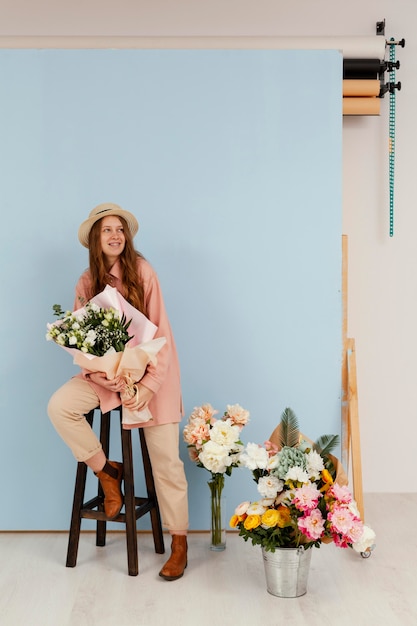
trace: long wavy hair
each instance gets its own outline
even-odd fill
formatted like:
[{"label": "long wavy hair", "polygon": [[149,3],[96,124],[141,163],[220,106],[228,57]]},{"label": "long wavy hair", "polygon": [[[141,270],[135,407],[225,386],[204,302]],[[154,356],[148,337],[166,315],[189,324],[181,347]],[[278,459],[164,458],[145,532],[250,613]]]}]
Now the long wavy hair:
[{"label": "long wavy hair", "polygon": [[[125,247],[119,258],[122,271],[122,282],[126,291],[123,295],[134,307],[146,315],[146,304],[145,304],[143,283],[137,269],[137,257],[144,258],[134,247],[133,240],[127,224],[123,217],[117,216],[120,220],[123,226],[125,238]],[[91,297],[101,292],[109,282],[108,269],[105,263],[105,257],[102,251],[101,244],[101,224],[102,218],[94,223],[89,234],[89,266],[92,284],[91,286],[92,292]]]}]

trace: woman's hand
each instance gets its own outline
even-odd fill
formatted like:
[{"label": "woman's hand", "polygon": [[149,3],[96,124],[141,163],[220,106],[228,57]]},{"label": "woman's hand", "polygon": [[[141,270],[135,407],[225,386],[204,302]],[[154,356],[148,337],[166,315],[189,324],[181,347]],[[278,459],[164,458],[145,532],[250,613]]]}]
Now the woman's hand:
[{"label": "woman's hand", "polygon": [[92,372],[88,374],[88,379],[92,382],[111,391],[116,392],[121,392],[126,384],[121,376],[117,377],[112,380],[108,380],[104,372]]},{"label": "woman's hand", "polygon": [[141,411],[145,409],[148,405],[154,394],[155,393],[141,383],[136,384],[137,391],[135,395],[131,398],[122,400],[123,406],[132,411]]}]

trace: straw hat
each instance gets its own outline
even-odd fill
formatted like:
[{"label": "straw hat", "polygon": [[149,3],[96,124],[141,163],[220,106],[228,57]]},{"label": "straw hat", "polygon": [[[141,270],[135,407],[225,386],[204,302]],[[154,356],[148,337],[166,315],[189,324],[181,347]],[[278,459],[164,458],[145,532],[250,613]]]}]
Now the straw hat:
[{"label": "straw hat", "polygon": [[83,222],[79,228],[78,235],[79,240],[82,245],[87,248],[89,247],[89,234],[92,227],[95,222],[106,216],[113,215],[123,217],[127,223],[132,239],[136,234],[139,227],[137,220],[133,214],[123,209],[116,204],[110,203],[104,203],[93,208],[89,215],[88,219]]}]

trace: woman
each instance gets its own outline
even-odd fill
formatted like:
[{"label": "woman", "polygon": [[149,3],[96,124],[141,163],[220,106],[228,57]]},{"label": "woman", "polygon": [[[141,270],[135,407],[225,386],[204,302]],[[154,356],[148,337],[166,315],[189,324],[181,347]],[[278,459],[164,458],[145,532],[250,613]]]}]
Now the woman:
[{"label": "woman", "polygon": [[104,494],[104,510],[110,520],[118,516],[123,504],[121,489],[122,465],[106,458],[98,439],[85,418],[85,414],[99,405],[109,410],[123,404],[127,409],[141,411],[148,407],[154,420],[142,424],[150,457],[163,525],[168,529],[172,537],[171,555],[159,574],[165,580],[175,580],[181,577],[187,564],[187,539],[188,517],[187,485],[183,464],[179,456],[179,425],[182,415],[179,362],[157,275],[147,261],[134,249],[133,238],[138,230],[138,223],[134,215],[115,204],[107,203],[95,207],[79,229],[78,236],[81,244],[89,249],[89,267],[77,282],[74,309],[78,309],[108,285],[115,287],[132,305],[146,315],[158,328],[155,337],[166,337],[166,343],[159,353],[156,365],[149,364],[143,378],[137,383],[138,393],[131,399],[122,401],[120,395],[125,383],[120,377],[108,381],[104,373],[83,372],[70,380],[54,393],[48,404],[48,414],[56,430],[71,449],[76,459],[86,463],[99,478]]}]

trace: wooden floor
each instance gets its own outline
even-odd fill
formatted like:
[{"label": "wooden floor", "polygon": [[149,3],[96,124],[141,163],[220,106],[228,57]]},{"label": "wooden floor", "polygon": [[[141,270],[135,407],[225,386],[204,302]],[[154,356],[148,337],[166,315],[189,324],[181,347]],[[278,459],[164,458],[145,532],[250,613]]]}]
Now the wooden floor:
[{"label": "wooden floor", "polygon": [[[208,533],[192,533],[189,537],[189,565],[183,578],[173,582],[163,581],[157,574],[167,556],[154,554],[151,534],[139,533],[139,577],[128,577],[127,572],[125,538],[122,532],[109,533],[106,547],[96,548],[93,533],[82,533],[77,566],[71,569],[65,567],[67,533],[0,533],[0,626],[216,626],[282,626],[336,624],[340,626],[417,626],[417,494],[374,494],[365,496],[366,521],[377,532],[377,546],[370,558],[365,559],[351,550],[343,550],[327,544],[313,551],[307,594],[299,598],[283,599],[267,594],[261,552],[231,532],[227,534],[227,549],[216,554],[208,549]],[[170,544],[168,535],[165,540],[167,552]]]}]

